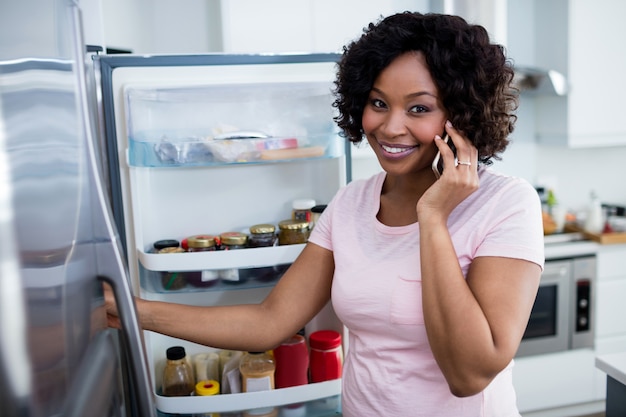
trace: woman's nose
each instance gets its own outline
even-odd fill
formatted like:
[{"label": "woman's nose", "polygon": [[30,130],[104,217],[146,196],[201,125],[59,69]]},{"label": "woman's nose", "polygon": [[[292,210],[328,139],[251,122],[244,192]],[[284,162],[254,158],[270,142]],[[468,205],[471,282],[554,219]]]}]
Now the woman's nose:
[{"label": "woman's nose", "polygon": [[386,117],[382,127],[384,132],[386,136],[391,137],[398,136],[402,135],[406,133],[405,116],[404,112],[396,111],[398,112],[389,112]]}]

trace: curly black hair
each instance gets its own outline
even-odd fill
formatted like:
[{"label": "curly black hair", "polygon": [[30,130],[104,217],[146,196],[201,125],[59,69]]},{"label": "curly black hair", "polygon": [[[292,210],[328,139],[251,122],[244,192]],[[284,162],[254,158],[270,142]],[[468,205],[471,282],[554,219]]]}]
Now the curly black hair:
[{"label": "curly black hair", "polygon": [[357,144],[363,139],[362,115],[371,89],[380,72],[399,56],[410,51],[419,51],[423,53],[433,79],[438,89],[440,99],[453,125],[467,136],[478,149],[480,161],[488,164],[492,159],[498,159],[509,143],[509,135],[513,132],[516,116],[518,94],[511,84],[514,73],[512,63],[506,58],[503,46],[491,43],[487,32],[482,26],[469,24],[462,17],[432,13],[424,14],[408,11],[383,18],[365,28],[361,37],[345,46],[338,64],[338,71],[335,83],[335,99],[333,106],[337,108],[339,113],[335,118],[343,137]]}]

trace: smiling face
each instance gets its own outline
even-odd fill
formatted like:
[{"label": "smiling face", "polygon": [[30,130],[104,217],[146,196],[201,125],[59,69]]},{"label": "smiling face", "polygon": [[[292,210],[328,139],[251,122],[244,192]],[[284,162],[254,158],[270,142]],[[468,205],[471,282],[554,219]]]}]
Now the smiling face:
[{"label": "smiling face", "polygon": [[434,141],[435,134],[442,135],[447,117],[438,97],[437,88],[430,74],[423,55],[419,52],[407,52],[393,60],[379,75],[375,81],[364,110],[362,118],[363,130],[383,169],[390,175],[402,175],[420,173],[427,169],[430,174],[430,166],[437,151]]}]

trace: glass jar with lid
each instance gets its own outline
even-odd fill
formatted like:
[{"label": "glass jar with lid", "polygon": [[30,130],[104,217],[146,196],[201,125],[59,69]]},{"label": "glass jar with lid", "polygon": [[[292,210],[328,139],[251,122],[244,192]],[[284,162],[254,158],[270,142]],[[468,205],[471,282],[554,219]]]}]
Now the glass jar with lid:
[{"label": "glass jar with lid", "polygon": [[279,231],[279,245],[299,244],[307,242],[310,233],[309,226],[309,222],[304,220],[288,219],[278,223]]},{"label": "glass jar with lid", "polygon": [[[247,234],[239,232],[227,232],[220,234],[221,250],[233,250],[246,248],[248,238]],[[238,268],[229,268],[227,269],[223,269],[219,271],[219,276],[223,282],[233,284],[239,284],[245,282],[246,277],[240,274]]]},{"label": "glass jar with lid", "polygon": [[[185,287],[187,282],[183,272],[171,271],[163,271],[159,272],[163,289],[168,291],[179,290]],[[178,246],[164,246],[159,249],[157,253],[160,254],[185,253],[184,249]]]},{"label": "glass jar with lid", "polygon": [[[274,246],[277,240],[276,229],[275,225],[267,223],[254,225],[249,227],[250,234],[248,240],[248,248],[269,247]],[[269,282],[275,280],[277,276],[274,266],[265,266],[263,267],[259,267],[246,269],[242,269],[239,271],[240,275],[263,282]]]},{"label": "glass jar with lid", "polygon": [[[203,288],[212,286],[217,283],[219,276],[218,271],[214,270],[202,270],[200,271],[186,271],[184,274],[186,280],[191,286]],[[188,252],[211,252],[217,250],[216,238],[214,235],[206,234],[201,234],[188,237],[185,239]]]},{"label": "glass jar with lid", "polygon": [[199,235],[196,235],[186,238],[186,242],[189,252],[193,252],[214,251],[217,249],[215,236],[207,234],[203,234]]}]

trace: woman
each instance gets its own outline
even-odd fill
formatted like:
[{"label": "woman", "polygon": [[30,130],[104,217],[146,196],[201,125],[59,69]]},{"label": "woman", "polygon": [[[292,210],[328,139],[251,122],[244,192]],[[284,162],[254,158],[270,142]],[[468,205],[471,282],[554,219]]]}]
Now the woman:
[{"label": "woman", "polygon": [[[505,149],[514,124],[515,96],[510,88],[513,72],[500,46],[490,44],[485,28],[468,24],[460,17],[404,12],[369,25],[360,38],[344,48],[336,83],[337,123],[352,143],[367,139],[384,171],[366,180],[354,181],[339,191],[318,221],[304,250],[264,301],[257,305],[200,307],[136,300],[142,328],[215,347],[256,351],[274,348],[309,322],[329,300],[350,334],[343,375],[342,407],[344,416],[518,416],[511,376],[512,364],[534,301],[543,265],[543,237],[540,204],[536,192],[527,182],[494,173],[486,166]],[[438,180],[430,166],[439,150],[445,169]],[[115,306],[107,293],[111,324],[117,325]],[[457,157],[441,138],[444,134],[455,145]]]}]

